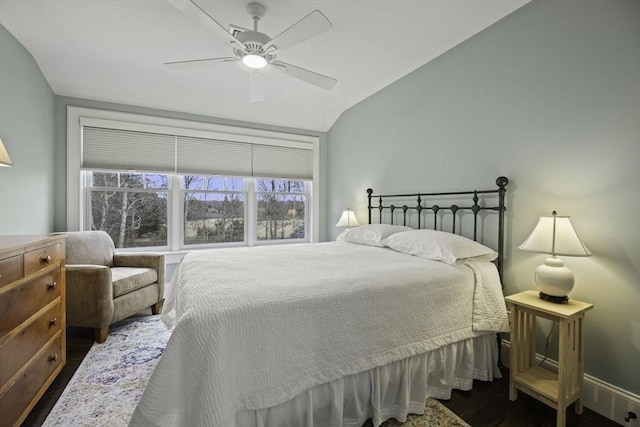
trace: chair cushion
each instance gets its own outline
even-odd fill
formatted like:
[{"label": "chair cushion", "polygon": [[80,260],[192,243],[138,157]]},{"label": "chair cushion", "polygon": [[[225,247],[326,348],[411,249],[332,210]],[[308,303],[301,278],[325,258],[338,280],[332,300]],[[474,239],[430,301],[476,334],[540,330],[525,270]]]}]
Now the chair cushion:
[{"label": "chair cushion", "polygon": [[155,269],[147,268],[123,267],[111,267],[113,286],[113,296],[114,298],[131,292],[157,282],[157,273]]},{"label": "chair cushion", "polygon": [[115,249],[114,243],[109,235],[103,231],[83,231],[79,232],[70,232],[65,234],[65,252],[66,264],[87,264],[102,265],[110,267],[114,265],[113,260]]}]

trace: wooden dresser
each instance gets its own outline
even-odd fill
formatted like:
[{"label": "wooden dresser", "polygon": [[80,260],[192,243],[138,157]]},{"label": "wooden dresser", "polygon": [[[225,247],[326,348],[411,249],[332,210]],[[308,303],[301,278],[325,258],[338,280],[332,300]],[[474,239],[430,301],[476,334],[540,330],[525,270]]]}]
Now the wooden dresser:
[{"label": "wooden dresser", "polygon": [[20,425],[51,383],[60,372],[66,361],[65,306],[65,256],[64,239],[60,236],[0,236],[0,427]]}]

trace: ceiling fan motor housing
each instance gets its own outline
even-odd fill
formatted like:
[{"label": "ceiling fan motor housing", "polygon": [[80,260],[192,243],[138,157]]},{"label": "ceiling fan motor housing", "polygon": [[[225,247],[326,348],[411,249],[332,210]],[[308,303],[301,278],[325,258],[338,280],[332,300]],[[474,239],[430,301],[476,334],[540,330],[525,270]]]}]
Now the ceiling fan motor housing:
[{"label": "ceiling fan motor housing", "polygon": [[258,55],[264,57],[269,62],[275,58],[275,54],[266,54],[264,50],[264,45],[272,39],[265,34],[260,32],[248,30],[246,31],[236,33],[235,37],[244,44],[245,48],[244,50],[236,47],[233,47],[234,52],[237,57],[241,59],[244,55],[251,54]]}]

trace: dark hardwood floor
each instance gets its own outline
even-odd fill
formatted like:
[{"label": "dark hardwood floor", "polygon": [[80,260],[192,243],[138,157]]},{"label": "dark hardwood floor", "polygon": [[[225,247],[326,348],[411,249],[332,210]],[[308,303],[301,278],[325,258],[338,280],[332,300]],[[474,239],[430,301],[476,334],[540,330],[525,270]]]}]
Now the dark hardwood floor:
[{"label": "dark hardwood floor", "polygon": [[[492,382],[474,381],[473,389],[467,392],[454,391],[450,400],[440,401],[446,406],[473,427],[505,427],[509,426],[556,427],[556,411],[552,408],[519,391],[517,400],[513,402],[509,401],[509,369],[503,368],[503,378]],[[567,408],[566,427],[611,427],[618,426],[618,424],[585,407],[581,416],[574,413],[573,405]]]},{"label": "dark hardwood floor", "polygon": [[[451,399],[441,402],[473,427],[493,426],[498,427],[516,426],[521,427],[550,427],[555,426],[556,414],[555,410],[520,392],[516,401],[511,403],[508,398],[508,370],[503,368],[503,378],[492,382],[475,381],[473,390],[466,392],[454,391]],[[61,373],[41,399],[23,424],[24,427],[38,426],[42,424],[93,343],[93,337],[90,330],[77,328],[68,328],[67,345],[67,364]],[[584,426],[603,427],[618,426],[618,424],[586,408],[582,415],[575,415],[572,405],[567,411],[567,427]]]},{"label": "dark hardwood floor", "polygon": [[65,366],[25,420],[22,425],[24,427],[42,425],[59,397],[77,369],[94,342],[93,332],[89,329],[67,327],[67,361]]}]

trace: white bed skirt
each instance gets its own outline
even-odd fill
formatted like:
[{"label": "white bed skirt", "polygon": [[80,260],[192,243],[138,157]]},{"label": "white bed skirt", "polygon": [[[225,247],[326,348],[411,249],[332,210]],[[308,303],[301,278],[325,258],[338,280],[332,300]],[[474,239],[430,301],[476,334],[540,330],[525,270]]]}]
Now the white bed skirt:
[{"label": "white bed skirt", "polygon": [[372,418],[374,427],[392,417],[404,422],[408,414],[423,414],[427,397],[450,399],[452,389],[471,390],[474,379],[487,381],[502,377],[498,367],[498,350],[495,332],[456,343],[422,354],[316,386],[289,401],[274,407],[238,413],[236,417],[236,427],[360,427],[367,419]]}]

